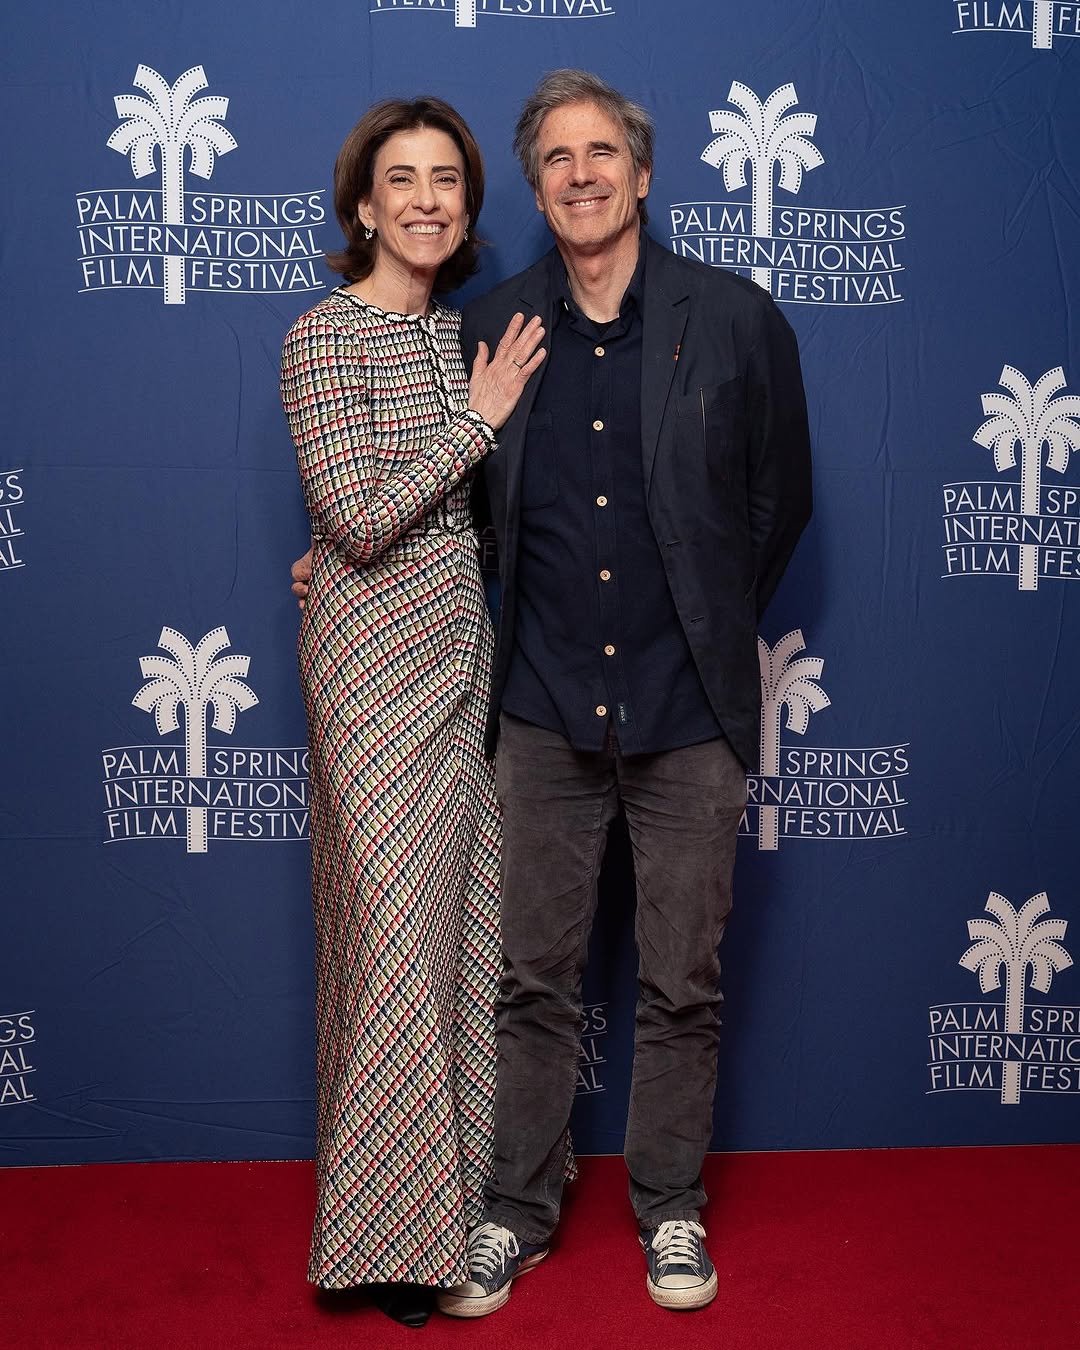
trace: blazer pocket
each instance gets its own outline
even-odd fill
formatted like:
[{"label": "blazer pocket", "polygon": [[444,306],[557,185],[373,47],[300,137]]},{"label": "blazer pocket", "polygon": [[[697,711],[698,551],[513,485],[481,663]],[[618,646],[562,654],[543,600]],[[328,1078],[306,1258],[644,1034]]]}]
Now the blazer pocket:
[{"label": "blazer pocket", "polygon": [[553,506],[558,497],[558,479],[552,413],[544,413],[532,415],[527,424],[524,448],[521,506],[523,512],[538,510]]},{"label": "blazer pocket", "polygon": [[678,444],[689,454],[701,457],[709,474],[729,482],[737,482],[741,475],[744,395],[742,380],[736,379],[718,385],[704,386],[687,392],[676,400]]},{"label": "blazer pocket", "polygon": [[706,415],[713,409],[723,406],[741,411],[744,396],[742,380],[737,377],[719,384],[701,386],[690,390],[678,397],[676,405],[678,414],[680,418],[693,416],[704,408]]}]

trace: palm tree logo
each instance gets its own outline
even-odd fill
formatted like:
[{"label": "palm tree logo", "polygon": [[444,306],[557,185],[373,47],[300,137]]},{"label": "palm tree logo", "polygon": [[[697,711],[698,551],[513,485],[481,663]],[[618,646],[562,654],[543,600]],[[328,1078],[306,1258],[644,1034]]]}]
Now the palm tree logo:
[{"label": "palm tree logo", "polygon": [[[762,104],[754,92],[741,83],[733,80],[726,100],[741,110],[741,115],[728,109],[709,112],[714,139],[702,153],[701,159],[723,172],[725,188],[729,192],[746,187],[748,170],[752,181],[752,232],[757,237],[767,239],[772,233],[775,165],[779,164],[778,186],[794,194],[800,189],[804,169],[809,171],[823,164],[825,160],[811,140],[816,128],[816,114],[801,113],[784,116],[799,101],[792,82],[775,90]],[[766,290],[771,290],[771,268],[752,268],[752,279]]]},{"label": "palm tree logo", "polygon": [[[240,654],[214,659],[231,644],[226,629],[221,625],[205,635],[195,648],[178,631],[163,626],[157,645],[173,657],[147,656],[140,658],[141,675],[147,682],[136,694],[131,703],[146,713],[153,713],[159,736],[179,730],[179,708],[184,707],[187,777],[194,780],[207,777],[207,710],[213,708],[212,728],[231,735],[235,727],[237,712],[248,710],[258,703],[257,695],[240,680],[248,675],[249,657]],[[207,852],[207,808],[191,806],[188,810],[187,852]]]},{"label": "palm tree logo", "polygon": [[[1061,943],[1067,928],[1067,920],[1059,919],[1036,921],[1050,909],[1047,893],[1041,892],[1031,897],[1017,912],[1005,897],[991,891],[984,909],[995,916],[996,921],[980,918],[967,921],[968,933],[972,943],[960,959],[959,965],[979,976],[980,991],[987,993],[1001,988],[1001,972],[1004,968],[1005,998],[1005,1033],[1022,1035],[1024,1023],[1024,980],[1029,966],[1031,971],[1030,986],[1039,992],[1048,993],[1055,972],[1059,973],[1073,965],[1070,955]],[[1018,1104],[1020,1097],[1020,1062],[1006,1059],[1003,1064],[1001,1099],[1002,1104]]]},{"label": "palm tree logo", "polygon": [[[984,448],[993,450],[996,471],[1001,472],[1016,465],[1018,446],[1021,475],[1021,514],[1034,517],[1039,515],[1043,445],[1047,445],[1046,466],[1062,474],[1067,468],[1071,450],[1080,448],[1080,396],[1054,397],[1067,383],[1061,366],[1047,372],[1032,386],[1022,373],[1008,365],[1004,365],[998,382],[1011,396],[994,392],[982,395],[982,408],[986,418],[971,438]],[[1038,586],[1038,544],[1020,544],[1019,590],[1034,591]]]},{"label": "palm tree logo", "polygon": [[1046,50],[1052,47],[1053,0],[1034,0],[1033,7],[1033,17],[1032,44],[1033,48]]},{"label": "palm tree logo", "polygon": [[[788,730],[805,735],[811,714],[830,706],[830,700],[818,683],[823,671],[823,658],[791,658],[806,648],[801,629],[795,629],[780,639],[773,650],[759,636],[758,650],[761,675],[762,705],[760,750],[762,776],[778,777],[780,770],[780,724],[784,705],[788,710],[786,725]],[[769,805],[759,808],[758,849],[774,851],[778,848],[778,807]]]},{"label": "palm tree logo", "polygon": [[[211,177],[216,157],[236,148],[237,142],[219,120],[225,118],[230,100],[219,95],[192,100],[192,95],[207,87],[208,82],[201,64],[184,72],[171,87],[157,71],[139,64],[132,83],[150,96],[146,99],[133,95],[114,96],[117,117],[124,119],[107,140],[108,147],[130,156],[133,175],[139,180],[155,171],[154,150],[160,149],[164,225],[184,224],[184,150],[190,150],[190,171],[205,180]],[[164,303],[183,304],[185,297],[184,257],[166,256],[164,270]]]}]

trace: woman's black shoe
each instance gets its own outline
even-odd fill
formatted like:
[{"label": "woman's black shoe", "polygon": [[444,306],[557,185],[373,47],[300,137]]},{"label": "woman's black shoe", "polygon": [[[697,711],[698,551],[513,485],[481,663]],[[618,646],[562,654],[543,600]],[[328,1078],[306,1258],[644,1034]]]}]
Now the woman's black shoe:
[{"label": "woman's black shoe", "polygon": [[372,1303],[390,1318],[408,1327],[421,1328],[426,1324],[435,1306],[435,1291],[430,1287],[406,1283],[374,1284],[367,1287],[367,1293]]}]

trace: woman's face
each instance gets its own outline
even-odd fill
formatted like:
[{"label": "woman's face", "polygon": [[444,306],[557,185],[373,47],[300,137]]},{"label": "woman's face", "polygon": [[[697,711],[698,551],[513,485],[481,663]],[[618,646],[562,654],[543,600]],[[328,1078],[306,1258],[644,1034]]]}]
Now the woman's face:
[{"label": "woman's face", "polygon": [[444,131],[427,127],[393,134],[376,153],[371,194],[357,205],[360,222],[377,233],[375,271],[387,269],[400,272],[435,271],[460,247],[468,221],[465,203],[465,172],[462,154],[453,139]]}]

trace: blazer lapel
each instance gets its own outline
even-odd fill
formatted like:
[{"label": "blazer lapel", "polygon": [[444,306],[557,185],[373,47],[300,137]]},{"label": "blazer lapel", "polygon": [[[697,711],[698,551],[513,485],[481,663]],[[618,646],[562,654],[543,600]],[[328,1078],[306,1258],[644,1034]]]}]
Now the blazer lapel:
[{"label": "blazer lapel", "polygon": [[[513,413],[498,435],[498,443],[505,456],[504,466],[506,475],[506,512],[507,524],[516,519],[519,512],[520,488],[523,471],[527,426],[545,369],[546,360],[530,378]],[[549,350],[553,321],[551,270],[558,258],[557,251],[553,250],[544,261],[549,265],[534,267],[524,276],[517,308],[523,314],[526,324],[536,314],[540,314],[545,332],[543,343]],[[512,315],[512,311],[505,316],[506,323]]]},{"label": "blazer lapel", "polygon": [[689,312],[689,293],[681,270],[668,265],[672,255],[646,235],[647,256],[644,292],[642,373],[641,384],[641,426],[644,479],[647,494],[651,480],[664,413],[676,369],[680,347]]}]

